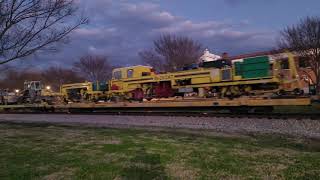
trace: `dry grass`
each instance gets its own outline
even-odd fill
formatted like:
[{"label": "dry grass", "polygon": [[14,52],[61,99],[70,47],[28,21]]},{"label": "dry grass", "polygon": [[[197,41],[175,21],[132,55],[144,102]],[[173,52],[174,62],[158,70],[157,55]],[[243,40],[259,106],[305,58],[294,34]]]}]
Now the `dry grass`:
[{"label": "dry grass", "polygon": [[76,170],[74,169],[69,168],[65,168],[60,171],[54,172],[50,174],[43,177],[44,180],[60,180],[71,179],[73,177]]},{"label": "dry grass", "polygon": [[319,179],[320,169],[320,149],[319,143],[313,140],[294,139],[270,136],[243,136],[239,137],[207,132],[200,133],[190,132],[151,131],[122,129],[85,128],[81,127],[42,125],[31,124],[27,125],[11,124],[0,124],[0,177],[4,179],[245,179],[249,178],[256,179]]},{"label": "dry grass", "polygon": [[169,175],[170,176],[176,179],[188,179],[193,180],[197,179],[199,175],[198,172],[200,170],[198,170],[194,168],[188,167],[187,168],[185,164],[177,163],[171,163],[173,164],[168,164],[166,167],[166,171]]}]

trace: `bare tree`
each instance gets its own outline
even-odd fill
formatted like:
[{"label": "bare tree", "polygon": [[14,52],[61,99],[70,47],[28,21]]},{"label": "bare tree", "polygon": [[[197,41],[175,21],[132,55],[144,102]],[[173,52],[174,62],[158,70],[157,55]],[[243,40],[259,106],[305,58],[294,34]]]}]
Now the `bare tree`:
[{"label": "bare tree", "polygon": [[93,82],[97,81],[101,82],[106,81],[111,78],[112,71],[112,67],[109,62],[107,58],[108,57],[96,55],[86,55],[82,57],[81,57],[79,61],[74,63],[74,70],[83,76],[88,80]]},{"label": "bare tree", "polygon": [[153,42],[154,46],[154,50],[148,50],[140,52],[139,54],[142,59],[144,63],[152,65],[159,70],[174,71],[183,67],[183,66],[197,62],[202,53],[202,46],[197,42],[188,37],[171,35],[167,34],[169,35],[164,35],[159,37],[158,39]]},{"label": "bare tree", "polygon": [[309,61],[307,62],[310,66],[315,75],[313,82],[315,82],[316,87],[318,94],[320,91],[320,17],[308,17],[302,20],[297,25],[289,26],[282,31],[281,32],[281,38],[279,44],[280,48],[286,49],[298,52],[300,56],[305,57],[304,60]]},{"label": "bare tree", "polygon": [[78,16],[76,3],[72,0],[0,0],[0,65],[21,58],[31,55],[40,50],[56,50],[56,42],[62,42],[66,39],[67,35],[77,28],[81,25],[87,23],[87,18],[81,17],[76,19],[75,17]]},{"label": "bare tree", "polygon": [[12,90],[15,89],[22,89],[25,81],[40,81],[45,85],[50,85],[54,91],[59,91],[62,84],[71,83],[76,83],[85,81],[85,79],[80,76],[71,69],[63,68],[55,66],[43,70],[35,69],[19,69],[21,70],[14,69],[10,69],[4,73],[4,77],[0,80],[0,89],[4,88],[8,88]]},{"label": "bare tree", "polygon": [[144,63],[151,66],[156,69],[156,70],[160,72],[164,72],[167,71],[165,64],[164,59],[155,52],[156,51],[150,50],[145,50],[141,52],[139,52],[139,55],[143,62]]},{"label": "bare tree", "polygon": [[59,91],[61,86],[61,85],[69,83],[77,83],[85,81],[85,79],[71,69],[63,68],[55,66],[54,67],[50,67],[47,69],[42,71],[41,75],[41,79],[44,84],[49,85],[51,86],[54,91]]}]

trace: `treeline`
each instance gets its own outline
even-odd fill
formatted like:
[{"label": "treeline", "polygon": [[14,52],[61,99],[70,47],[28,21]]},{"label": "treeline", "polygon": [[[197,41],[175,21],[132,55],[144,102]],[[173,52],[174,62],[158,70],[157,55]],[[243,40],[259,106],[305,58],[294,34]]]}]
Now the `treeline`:
[{"label": "treeline", "polygon": [[96,55],[87,55],[80,58],[79,61],[75,62],[72,67],[67,68],[58,66],[49,67],[45,69],[33,69],[35,68],[27,69],[16,69],[11,67],[7,67],[2,70],[0,81],[0,89],[8,89],[12,90],[17,89],[23,89],[23,85],[25,81],[36,81],[40,80],[43,84],[51,86],[54,91],[59,91],[61,85],[68,83],[75,83],[87,81],[107,81],[111,76],[112,67],[107,58],[108,57]]},{"label": "treeline", "polygon": [[20,70],[11,69],[6,72],[5,75],[4,80],[3,78],[0,82],[0,89],[5,89],[7,88],[11,90],[16,89],[23,89],[23,85],[25,81],[35,81],[40,80],[44,84],[49,85],[55,90],[59,90],[60,85],[66,83],[68,83],[81,82],[85,80],[84,78],[76,73],[71,69],[69,69],[58,67],[50,67],[50,68],[43,70],[34,69]]}]

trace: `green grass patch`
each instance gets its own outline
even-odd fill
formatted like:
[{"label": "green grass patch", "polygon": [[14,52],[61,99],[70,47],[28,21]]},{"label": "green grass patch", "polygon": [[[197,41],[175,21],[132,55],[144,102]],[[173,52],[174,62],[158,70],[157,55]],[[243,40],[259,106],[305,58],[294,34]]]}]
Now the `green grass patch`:
[{"label": "green grass patch", "polygon": [[123,129],[90,128],[69,126],[55,126],[47,124],[38,125],[32,124],[27,125],[13,124],[0,124],[0,179],[135,179],[268,179],[320,179],[320,142],[315,140],[296,139],[272,136],[258,136],[230,137],[207,135],[199,135],[177,132],[169,132]]}]

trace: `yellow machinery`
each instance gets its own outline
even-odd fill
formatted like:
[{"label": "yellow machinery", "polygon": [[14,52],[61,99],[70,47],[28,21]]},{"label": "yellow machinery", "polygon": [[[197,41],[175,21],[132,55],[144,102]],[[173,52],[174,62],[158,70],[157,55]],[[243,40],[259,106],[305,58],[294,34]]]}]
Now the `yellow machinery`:
[{"label": "yellow machinery", "polygon": [[109,95],[112,96],[116,95],[118,96],[122,96],[126,95],[131,97],[132,96],[130,92],[139,89],[144,89],[145,92],[147,88],[148,88],[150,84],[154,83],[157,76],[154,72],[151,66],[143,66],[139,65],[139,66],[126,67],[122,68],[117,68],[113,70],[112,75],[112,79],[109,84],[109,88],[110,90]]},{"label": "yellow machinery", "polygon": [[89,82],[83,82],[85,83],[80,83],[66,84],[62,85],[60,91],[66,101],[78,102],[85,101],[93,101],[97,100],[102,97],[105,93],[106,89],[105,84],[103,84],[96,82],[97,83]]},{"label": "yellow machinery", "polygon": [[202,97],[216,96],[221,97],[236,97],[244,95],[253,95],[271,93],[277,93],[281,95],[293,94],[298,95],[302,94],[297,68],[292,53],[287,52],[278,57],[268,56],[262,56],[233,60],[229,65],[225,65],[218,68],[210,65],[200,67],[193,69],[163,74],[155,74],[152,68],[148,66],[136,66],[113,69],[113,77],[109,84],[110,87],[109,96],[117,96],[121,95],[136,99],[159,97],[170,97],[174,95],[194,95]]},{"label": "yellow machinery", "polygon": [[48,104],[52,104],[59,103],[60,101],[60,93],[53,92],[50,86],[44,86],[41,81],[25,81],[23,90],[16,89],[14,92],[10,92],[7,90],[0,90],[0,104],[34,104],[32,103],[39,104],[43,103]]},{"label": "yellow machinery", "polygon": [[[198,95],[203,96],[203,90],[208,90],[212,93],[216,92],[223,96],[239,96],[245,94],[253,94],[271,92],[281,93],[278,95],[285,95],[292,91],[296,95],[302,94],[301,89],[302,89],[297,69],[297,66],[292,53],[287,52],[281,54],[280,57],[264,56],[253,57],[245,59],[232,60],[232,66],[227,66],[220,68],[202,68],[186,71],[182,71],[170,74],[171,84],[174,89],[178,89],[182,92],[190,92],[194,91],[194,88],[198,88]],[[238,66],[237,63],[243,63]]]},{"label": "yellow machinery", "polygon": [[280,81],[280,85],[279,89],[280,89],[279,93],[281,94],[285,94],[286,92],[284,91],[291,91],[295,93],[296,94],[300,94],[304,92],[301,92],[303,88],[301,83],[301,79],[299,76],[297,63],[294,58],[294,54],[290,53],[291,52],[287,52],[285,53],[286,57],[282,58],[274,63],[274,76],[278,76],[277,77]]},{"label": "yellow machinery", "polygon": [[[128,108],[133,107],[196,107],[227,106],[263,106],[286,105],[310,105],[310,98],[295,98],[304,94],[301,89],[303,89],[298,72],[298,68],[294,58],[294,54],[288,52],[265,56],[260,56],[238,59],[233,59],[232,61],[220,60],[204,63],[199,66],[184,69],[180,71],[161,74],[156,74],[151,66],[136,66],[117,68],[112,71],[112,78],[110,81],[101,83],[97,82],[85,82],[81,83],[65,84],[60,87],[60,93],[52,92],[49,86],[46,87],[41,85],[40,81],[33,81],[25,82],[23,91],[10,94],[5,91],[0,91],[0,104],[38,104],[34,107],[39,107],[40,103],[45,106],[50,105],[54,108],[59,107],[54,105],[56,101],[56,97],[63,97],[65,101],[78,102],[84,102],[65,105],[60,106],[63,108],[88,108],[90,109],[100,107]],[[141,101],[145,99],[152,101],[142,103],[124,101],[117,103],[89,103],[101,100],[117,100],[119,99],[132,100],[137,100]],[[277,98],[268,98],[276,95]],[[191,98],[185,98],[188,96],[194,96]],[[166,98],[160,100],[157,98]]]}]

